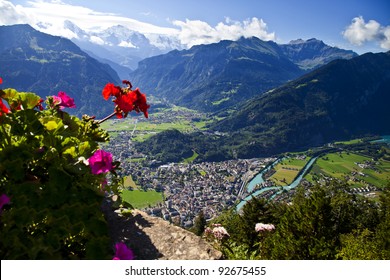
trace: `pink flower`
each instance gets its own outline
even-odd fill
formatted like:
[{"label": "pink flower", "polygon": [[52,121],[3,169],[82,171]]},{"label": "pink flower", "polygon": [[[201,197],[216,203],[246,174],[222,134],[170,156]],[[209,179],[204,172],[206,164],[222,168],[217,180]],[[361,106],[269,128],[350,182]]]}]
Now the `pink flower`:
[{"label": "pink flower", "polygon": [[105,173],[113,169],[112,160],[112,154],[103,150],[97,150],[88,160],[89,165],[93,174],[96,174]]},{"label": "pink flower", "polygon": [[213,227],[212,232],[216,239],[221,240],[230,236],[224,227],[220,226],[218,226],[214,228]]},{"label": "pink flower", "polygon": [[134,254],[131,249],[130,249],[122,242],[118,243],[116,243],[115,248],[115,254],[113,258],[113,260],[133,260],[134,258]]},{"label": "pink flower", "polygon": [[65,92],[60,92],[59,91],[58,96],[61,100],[61,103],[59,103],[60,107],[75,108],[76,108],[76,106],[74,102],[74,99],[69,97]]},{"label": "pink flower", "polygon": [[59,105],[62,101],[62,99],[58,96],[52,96],[54,105]]},{"label": "pink flower", "polygon": [[220,224],[211,224],[211,228],[209,227],[206,228],[204,232],[205,237],[209,238],[214,239],[214,238],[219,241],[225,240],[230,237],[230,236],[226,229]]},{"label": "pink flower", "polygon": [[10,199],[7,195],[3,194],[0,197],[0,213],[1,213],[3,206],[10,203]]},{"label": "pink flower", "polygon": [[209,236],[212,234],[212,229],[208,227],[206,227],[204,231],[204,235]]},{"label": "pink flower", "polygon": [[273,224],[269,224],[257,223],[255,226],[255,230],[256,232],[271,231],[275,229],[275,226]]}]

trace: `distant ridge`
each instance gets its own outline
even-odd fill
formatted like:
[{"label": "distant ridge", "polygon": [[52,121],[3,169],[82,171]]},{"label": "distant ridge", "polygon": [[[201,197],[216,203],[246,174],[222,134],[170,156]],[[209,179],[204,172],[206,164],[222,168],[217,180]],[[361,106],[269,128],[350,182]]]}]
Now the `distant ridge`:
[{"label": "distant ridge", "polygon": [[[194,150],[198,155],[196,161],[218,161],[235,158],[249,158],[269,156],[285,152],[305,150],[334,141],[356,138],[373,135],[390,135],[390,116],[390,52],[373,54],[369,53],[347,60],[336,60],[278,88],[271,90],[264,94],[252,98],[241,104],[235,112],[220,112],[217,116],[223,119],[210,125],[208,133],[183,134],[178,131],[166,131],[151,137],[147,140],[136,145],[137,149],[147,153],[151,156],[158,155],[157,159],[163,162],[178,161],[191,155]],[[215,130],[220,133],[214,135]]]},{"label": "distant ridge", "polygon": [[56,94],[60,91],[64,91],[75,100],[77,108],[71,110],[76,114],[85,114],[102,116],[112,112],[112,105],[105,101],[101,96],[102,89],[107,82],[119,83],[120,79],[114,70],[109,66],[98,61],[90,56],[69,40],[61,37],[49,35],[38,31],[27,25],[15,25],[11,26],[0,26],[0,74],[3,79],[3,87],[10,87],[22,91],[32,91],[44,98],[49,95]]},{"label": "distant ridge", "polygon": [[276,153],[291,150],[316,146],[336,140],[375,134],[380,135],[390,134],[390,112],[389,108],[390,100],[390,52],[373,54],[369,53],[347,60],[336,60],[298,79],[284,85],[262,96],[256,97],[245,103],[240,110],[214,125],[213,128],[231,134],[231,139],[241,138],[242,145],[239,149],[242,157]]},{"label": "distant ridge", "polygon": [[255,37],[249,38],[242,38],[236,41],[225,40],[218,43],[206,45],[197,45],[188,50],[176,51],[142,60],[136,70],[129,75],[134,83],[142,86],[149,93],[166,99],[176,104],[208,112],[235,108],[238,103],[254,96],[281,85],[302,75],[308,71],[335,59],[349,59],[357,55],[352,52],[330,47],[315,39],[308,40],[286,45],[279,45],[271,41],[263,41]]},{"label": "distant ridge", "polygon": [[345,59],[349,59],[357,56],[357,54],[350,50],[345,50],[330,46],[326,45],[323,41],[312,38],[306,41],[301,39],[291,41],[289,44],[284,44],[280,45],[285,55],[289,57],[289,59],[295,63],[301,68],[305,70],[310,70],[326,64],[333,60],[342,58]]}]

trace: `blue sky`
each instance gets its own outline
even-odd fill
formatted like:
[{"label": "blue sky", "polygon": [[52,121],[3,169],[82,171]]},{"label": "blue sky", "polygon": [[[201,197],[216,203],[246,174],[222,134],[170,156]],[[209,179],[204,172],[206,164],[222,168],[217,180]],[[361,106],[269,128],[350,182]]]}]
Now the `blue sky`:
[{"label": "blue sky", "polygon": [[[111,0],[107,1],[57,0],[14,0],[10,1],[0,0],[0,6],[11,3],[19,14],[27,11],[38,16],[44,9],[48,9],[55,4],[61,4],[61,7],[88,8],[89,13],[113,14],[110,22],[115,21],[115,17],[135,19],[138,23],[130,22],[134,26],[138,26],[140,22],[152,25],[143,25],[142,31],[153,27],[165,27],[159,30],[155,28],[153,32],[168,33],[173,32],[179,34],[181,40],[189,46],[199,43],[208,43],[208,37],[212,37],[216,40],[226,38],[231,39],[232,33],[247,35],[253,34],[266,40],[273,40],[279,43],[285,43],[298,38],[307,39],[315,37],[330,45],[353,50],[359,53],[370,51],[377,52],[390,50],[390,1],[386,0],[253,0],[228,1],[224,0]],[[11,24],[13,19],[11,16],[8,23],[6,17],[0,17],[0,24]],[[67,9],[61,9],[63,18],[67,16]],[[77,24],[82,26],[82,13]],[[50,20],[49,14],[45,14],[43,18]],[[103,23],[103,18],[94,21]],[[44,3],[52,5],[42,5]]]}]

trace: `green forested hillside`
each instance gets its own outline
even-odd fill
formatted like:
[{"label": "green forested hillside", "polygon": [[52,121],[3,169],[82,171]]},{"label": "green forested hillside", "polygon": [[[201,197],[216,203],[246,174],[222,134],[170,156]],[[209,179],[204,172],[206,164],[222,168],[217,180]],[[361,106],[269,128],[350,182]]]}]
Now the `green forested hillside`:
[{"label": "green forested hillside", "polygon": [[102,98],[101,92],[105,84],[109,82],[115,83],[119,83],[119,78],[115,71],[109,66],[101,63],[84,52],[77,46],[69,40],[61,37],[49,35],[38,31],[27,25],[14,25],[12,26],[0,26],[0,67],[1,75],[4,81],[3,86],[6,88],[17,88],[21,91],[25,91],[38,92],[43,99],[49,95],[55,95],[60,91],[64,91],[73,98],[77,104],[77,109],[72,109],[72,113],[86,114],[100,116],[104,116],[112,112],[111,105]]},{"label": "green forested hillside", "polygon": [[318,40],[304,41],[299,44],[281,46],[271,41],[264,41],[254,37],[250,38],[242,38],[236,41],[225,40],[218,43],[195,46],[188,50],[174,51],[167,54],[146,59],[140,62],[138,68],[130,75],[135,84],[140,84],[150,94],[164,98],[175,104],[207,112],[213,112],[231,107],[237,108],[238,103],[287,82],[324,63],[339,58],[348,59],[356,55],[352,52],[329,47]]},{"label": "green forested hillside", "polygon": [[[206,133],[175,136],[171,140],[178,144],[182,139],[186,138],[180,145],[188,151],[195,149],[199,155],[198,160],[216,159],[262,157],[289,151],[303,150],[338,140],[342,140],[371,135],[385,135],[390,133],[390,127],[388,122],[390,114],[388,107],[390,103],[390,52],[374,54],[370,53],[348,60],[337,60],[300,78],[268,92],[261,96],[255,97],[239,104],[235,112],[223,112],[216,115],[220,120],[210,125],[210,133]],[[140,145],[140,149],[162,155],[167,149],[171,149],[170,142],[165,143],[158,133]],[[176,161],[183,160],[177,157]],[[189,142],[187,138],[194,139]],[[218,131],[223,133],[213,133]]]},{"label": "green forested hillside", "polygon": [[214,125],[214,129],[230,133],[231,137],[228,141],[232,143],[233,139],[245,139],[246,144],[239,148],[240,155],[245,156],[273,152],[280,152],[319,145],[339,139],[346,139],[359,136],[373,134],[383,135],[388,133],[390,129],[388,122],[390,115],[388,108],[390,101],[390,52],[374,54],[370,53],[348,60],[337,60],[294,81],[247,102],[235,113]]}]

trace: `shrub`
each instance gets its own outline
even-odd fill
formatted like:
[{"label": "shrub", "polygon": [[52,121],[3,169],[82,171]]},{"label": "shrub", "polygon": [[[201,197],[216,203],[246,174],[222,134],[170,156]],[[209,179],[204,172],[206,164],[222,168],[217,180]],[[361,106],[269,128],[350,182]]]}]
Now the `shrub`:
[{"label": "shrub", "polygon": [[[112,259],[113,253],[108,233],[107,223],[101,210],[101,205],[105,195],[117,193],[122,183],[116,172],[120,163],[113,161],[107,153],[99,149],[99,143],[109,141],[108,133],[99,127],[99,121],[95,121],[93,117],[85,116],[81,119],[62,111],[64,107],[75,107],[73,100],[64,93],[46,98],[46,110],[42,107],[43,100],[33,93],[17,91],[13,89],[0,90],[0,193],[2,200],[0,222],[0,259]],[[126,96],[133,97],[130,86],[123,89],[115,87],[118,91],[114,101],[121,97],[121,103],[116,106],[112,116],[122,117],[132,110],[144,112],[147,117],[147,107],[145,95],[139,104],[137,97],[127,101]],[[120,106],[127,106],[124,110]]]}]

